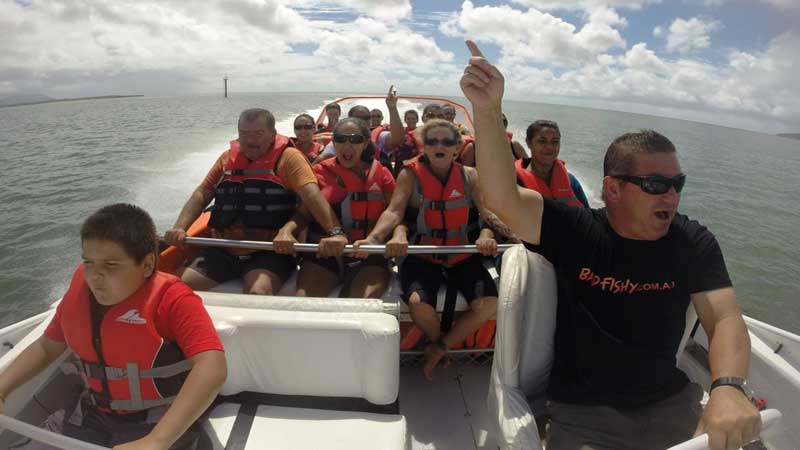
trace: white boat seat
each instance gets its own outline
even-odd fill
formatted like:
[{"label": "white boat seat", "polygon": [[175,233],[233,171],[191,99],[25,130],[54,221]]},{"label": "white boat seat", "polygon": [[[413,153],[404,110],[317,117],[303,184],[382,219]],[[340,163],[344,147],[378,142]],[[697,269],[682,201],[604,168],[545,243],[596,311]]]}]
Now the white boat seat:
[{"label": "white boat seat", "polygon": [[221,396],[249,392],[272,394],[362,398],[376,405],[392,404],[397,400],[399,381],[399,325],[395,317],[382,313],[342,313],[269,310],[231,307],[209,306],[208,310],[226,350],[228,377],[220,392]]},{"label": "white boat seat", "polygon": [[[313,449],[342,450],[365,449],[399,450],[406,449],[406,422],[404,416],[375,414],[360,412],[335,411],[262,405],[255,408],[246,443],[239,447],[243,450],[258,450],[267,448],[271,450],[309,450]],[[214,450],[223,450],[231,439],[240,439],[235,434],[241,431],[234,426],[237,419],[244,406],[232,403],[223,403],[213,409],[204,425],[207,435],[211,437]]]},{"label": "white boat seat", "polygon": [[260,308],[206,306],[224,345],[229,374],[220,391],[219,401],[203,423],[215,449],[340,449],[377,448],[393,450],[406,449],[406,419],[398,414],[397,400],[399,389],[399,325],[396,317],[382,312],[332,312],[272,310]]}]

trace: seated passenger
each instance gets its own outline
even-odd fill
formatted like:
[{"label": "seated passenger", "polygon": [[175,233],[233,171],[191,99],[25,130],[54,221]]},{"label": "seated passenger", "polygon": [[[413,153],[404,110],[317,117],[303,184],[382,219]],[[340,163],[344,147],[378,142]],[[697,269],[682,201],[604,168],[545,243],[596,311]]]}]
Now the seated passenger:
[{"label": "seated passenger", "polygon": [[535,190],[545,198],[551,198],[557,201],[571,205],[589,208],[589,204],[581,185],[575,176],[567,171],[564,162],[559,159],[561,134],[557,123],[549,120],[538,120],[529,125],[526,132],[526,143],[531,152],[531,158],[518,159],[515,163],[517,182],[520,186]]},{"label": "seated passenger", "polygon": [[[382,147],[386,149],[395,149],[403,142],[406,135],[403,130],[402,122],[397,109],[397,96],[394,86],[390,86],[386,99],[386,103],[390,114],[390,124],[383,124],[372,129],[370,137],[373,144],[376,144],[381,132],[386,131],[391,131],[390,137]],[[348,117],[354,117],[365,121],[368,125],[371,119],[370,110],[366,107],[362,105],[356,105],[349,110]],[[316,164],[321,162],[336,155],[333,143],[331,141],[325,148],[318,158],[313,162]],[[375,156],[386,168],[391,168],[391,161],[390,154],[386,153],[381,153],[377,145],[372,145],[376,152]]]},{"label": "seated passenger", "polygon": [[[341,230],[350,241],[362,239],[370,232],[391,198],[395,188],[395,181],[388,169],[375,160],[369,130],[363,121],[353,118],[346,118],[338,122],[333,135],[337,156],[313,166],[323,195],[333,207],[342,225]],[[339,282],[344,284],[339,296],[354,298],[380,298],[388,287],[389,275],[388,260],[382,255],[371,255],[364,260],[342,255],[343,247],[320,248],[317,256],[304,255],[300,266],[296,296],[326,297]],[[302,211],[281,230],[283,240],[292,240],[310,219]],[[311,222],[308,227],[308,240],[315,243],[329,236],[317,223]],[[291,248],[282,246],[276,250],[291,252]]]},{"label": "seated passenger", "polygon": [[[747,393],[745,381],[750,360],[750,340],[718,242],[710,229],[678,212],[686,176],[682,172],[675,146],[664,136],[652,130],[624,134],[613,141],[604,155],[602,187],[606,208],[591,210],[566,206],[513,183],[513,160],[507,152],[497,151],[504,143],[499,114],[504,87],[503,75],[482,54],[473,42],[467,41],[472,56],[459,85],[472,104],[478,136],[477,154],[480,182],[492,184],[484,193],[492,206],[518,237],[549,260],[555,269],[558,296],[554,343],[549,349],[530,348],[526,351],[554,352],[547,390],[548,408],[551,415],[547,450],[604,449],[636,450],[669,448],[707,431],[709,449],[737,449],[757,437],[761,426],[760,415]],[[676,364],[689,306],[694,308],[709,339],[707,360],[711,381],[705,409],[701,404],[704,388],[692,382]]]},{"label": "seated passenger", "polygon": [[452,104],[446,103],[442,105],[441,110],[443,114],[445,120],[455,124],[458,129],[460,134],[465,135],[469,135],[471,134],[467,128],[463,124],[455,122],[456,115],[457,115],[455,107]]},{"label": "seated passenger", "polygon": [[291,139],[292,146],[296,148],[302,152],[310,162],[314,161],[318,156],[323,147],[320,143],[316,142],[312,139],[314,132],[314,118],[308,114],[301,114],[295,118],[294,124],[295,137]]},{"label": "seated passenger", "polygon": [[[459,155],[458,159],[462,164],[473,167],[475,166],[475,158],[474,137],[468,137],[465,141],[463,148]],[[513,133],[508,131],[507,132],[508,120],[505,114],[502,114],[502,118],[504,127],[510,147],[510,148],[515,160],[525,158],[527,155],[519,142],[513,139]]]},{"label": "seated passenger", "polygon": [[[58,426],[64,435],[101,446],[130,449],[195,449],[201,439],[202,428],[196,421],[212,402],[226,378],[226,359],[214,326],[199,297],[175,276],[157,271],[158,245],[155,224],[144,210],[128,204],[116,204],[101,208],[84,221],[80,231],[83,263],[75,271],[68,289],[43,335],[27,347],[0,376],[0,414],[4,413],[6,397],[55,361],[68,349],[80,359],[78,367],[87,388],[75,401],[50,417],[48,423],[64,421]],[[146,371],[155,369],[169,372],[166,376],[147,375]]]},{"label": "seated passenger", "polygon": [[405,129],[406,133],[412,132],[416,130],[418,121],[419,121],[419,116],[416,110],[408,110],[404,112],[403,120],[406,125]]},{"label": "seated passenger", "polygon": [[372,109],[370,112],[370,116],[369,129],[372,130],[383,125],[383,115],[381,109]]},{"label": "seated passenger", "polygon": [[[187,230],[213,199],[214,203],[208,223],[212,237],[239,240],[271,241],[294,213],[299,199],[328,231],[339,225],[331,208],[321,195],[312,169],[302,152],[290,146],[288,138],[276,133],[274,116],[265,109],[248,109],[241,113],[238,125],[239,139],[231,142],[230,148],[222,153],[201,184],[188,199],[171,230],[165,232],[165,242],[170,245],[183,245]],[[231,279],[242,278],[244,293],[268,295],[276,293],[296,268],[295,257],[271,252],[229,248],[204,247],[199,256],[175,273],[196,290],[208,290]]]},{"label": "seated passenger", "polygon": [[[435,119],[427,121],[419,133],[424,142],[423,154],[407,163],[398,178],[396,190],[388,207],[381,215],[376,226],[366,239],[355,242],[354,246],[379,244],[405,219],[412,231],[411,243],[425,245],[461,245],[475,243],[483,256],[497,254],[497,245],[491,228],[481,228],[478,223],[479,213],[485,217],[492,214],[484,207],[475,169],[465,167],[454,161],[462,138],[456,127],[450,122]],[[494,317],[496,309],[497,289],[491,276],[483,264],[481,255],[456,254],[452,255],[411,255],[405,258],[400,269],[403,298],[408,303],[413,322],[423,330],[430,342],[425,351],[424,372],[427,378],[432,379],[434,369],[450,348],[463,342],[466,337],[480,328],[485,321]],[[451,331],[442,336],[435,308],[439,289],[446,276],[448,281],[456,286],[470,305],[470,310],[459,317]],[[386,247],[386,257],[404,256],[407,250],[408,240],[402,233],[396,232]]]},{"label": "seated passenger", "polygon": [[332,103],[325,106],[325,111],[327,123],[321,122],[317,124],[317,132],[332,132],[333,128],[339,119],[341,114],[341,106],[337,103]]}]

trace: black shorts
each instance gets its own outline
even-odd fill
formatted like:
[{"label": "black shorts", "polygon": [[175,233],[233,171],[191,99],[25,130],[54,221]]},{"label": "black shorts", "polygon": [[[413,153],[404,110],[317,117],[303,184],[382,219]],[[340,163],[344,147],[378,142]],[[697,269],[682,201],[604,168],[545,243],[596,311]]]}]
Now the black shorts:
[{"label": "black shorts", "polygon": [[498,293],[495,283],[490,274],[483,264],[481,255],[476,254],[450,267],[446,267],[413,255],[406,257],[400,268],[401,285],[403,294],[402,298],[407,303],[411,294],[417,292],[422,300],[435,308],[440,285],[445,282],[456,287],[468,303],[480,297],[496,297]]},{"label": "black shorts", "polygon": [[232,255],[223,249],[214,247],[207,247],[202,249],[200,256],[191,261],[188,267],[219,283],[223,283],[232,279],[241,278],[245,274],[253,270],[263,269],[272,272],[285,282],[296,268],[296,260],[294,256],[278,254],[266,251],[260,251],[240,256]]},{"label": "black shorts", "polygon": [[363,267],[374,266],[385,267],[388,271],[389,265],[389,260],[382,255],[374,254],[369,255],[366,259],[362,259],[346,256],[339,258],[334,257],[320,258],[313,254],[308,254],[303,256],[302,261],[315,264],[333,273],[337,276],[341,278],[345,277],[349,274]]}]

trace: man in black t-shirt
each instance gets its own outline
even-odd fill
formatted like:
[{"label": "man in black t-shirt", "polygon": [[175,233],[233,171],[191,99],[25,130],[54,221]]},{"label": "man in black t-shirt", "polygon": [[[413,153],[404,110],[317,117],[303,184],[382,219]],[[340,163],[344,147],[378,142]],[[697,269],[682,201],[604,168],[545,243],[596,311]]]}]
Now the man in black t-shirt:
[{"label": "man in black t-shirt", "polygon": [[[493,187],[483,191],[488,204],[517,237],[552,262],[557,276],[558,305],[553,368],[548,389],[552,418],[547,450],[666,448],[691,438],[693,434],[708,433],[711,449],[736,449],[759,434],[760,416],[744,392],[743,383],[749,363],[749,337],[717,241],[709,230],[677,212],[684,180],[673,144],[665,137],[651,130],[619,136],[609,147],[604,163],[603,196],[607,207],[596,211],[562,205],[516,185],[512,157],[505,151],[507,143],[500,116],[504,81],[501,73],[484,58],[474,43],[467,41],[472,56],[461,80],[461,88],[472,103],[475,120],[477,165],[480,182]],[[685,315],[691,301],[709,338],[709,360],[712,383],[709,402],[701,413],[699,402],[703,392],[676,367],[676,354],[685,326]]]}]

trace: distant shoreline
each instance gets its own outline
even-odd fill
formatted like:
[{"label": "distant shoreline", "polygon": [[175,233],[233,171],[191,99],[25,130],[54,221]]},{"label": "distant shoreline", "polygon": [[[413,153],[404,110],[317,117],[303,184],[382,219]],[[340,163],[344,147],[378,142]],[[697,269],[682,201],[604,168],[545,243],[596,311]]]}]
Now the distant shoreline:
[{"label": "distant shoreline", "polygon": [[779,133],[776,135],[782,137],[787,138],[796,139],[800,140],[800,133]]},{"label": "distant shoreline", "polygon": [[57,99],[45,100],[30,102],[24,102],[5,105],[0,105],[0,108],[7,107],[11,107],[29,105],[33,105],[50,103],[63,102],[79,101],[84,100],[93,100],[112,99],[123,98],[140,97],[144,97],[144,95],[108,95],[106,96],[100,96],[84,97],[61,99]]}]

